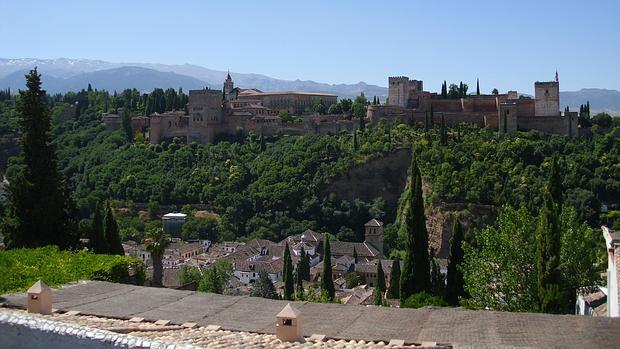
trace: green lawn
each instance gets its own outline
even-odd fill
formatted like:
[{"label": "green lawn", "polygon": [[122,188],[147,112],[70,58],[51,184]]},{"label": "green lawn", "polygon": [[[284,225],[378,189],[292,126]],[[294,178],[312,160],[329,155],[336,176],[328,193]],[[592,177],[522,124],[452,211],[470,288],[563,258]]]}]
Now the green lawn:
[{"label": "green lawn", "polygon": [[[102,280],[114,282],[126,282],[133,281],[142,284],[144,280],[144,269],[142,261],[132,257],[112,255],[99,255],[84,251],[73,252],[69,251],[60,251],[54,246],[32,249],[17,249],[0,251],[0,294],[26,290],[39,279],[51,286],[56,286],[68,282],[87,279],[94,280]],[[129,277],[129,267],[136,271],[134,278]]]}]

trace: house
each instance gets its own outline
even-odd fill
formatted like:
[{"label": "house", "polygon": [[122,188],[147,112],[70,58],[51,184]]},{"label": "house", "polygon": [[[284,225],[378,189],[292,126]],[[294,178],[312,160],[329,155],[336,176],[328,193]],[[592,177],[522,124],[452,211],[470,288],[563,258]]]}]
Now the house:
[{"label": "house", "polygon": [[361,263],[355,264],[355,271],[356,271],[363,275],[363,277],[367,285],[373,287],[377,285],[377,276],[378,262],[381,262],[384,274],[386,287],[390,284],[390,279],[393,260],[380,259]]},{"label": "house", "polygon": [[578,290],[575,311],[575,315],[598,316],[607,316],[607,298],[606,289],[600,287],[595,286],[591,287],[583,287]]},{"label": "house", "polygon": [[608,259],[607,280],[607,315],[610,317],[619,317],[620,315],[619,303],[620,295],[620,288],[618,287],[620,282],[620,232],[609,229],[607,226],[601,226],[605,240]]}]

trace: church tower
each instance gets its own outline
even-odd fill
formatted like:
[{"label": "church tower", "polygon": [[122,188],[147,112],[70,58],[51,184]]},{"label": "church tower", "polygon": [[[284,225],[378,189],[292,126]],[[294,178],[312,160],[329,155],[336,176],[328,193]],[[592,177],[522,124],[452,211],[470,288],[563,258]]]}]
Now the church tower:
[{"label": "church tower", "polygon": [[382,256],[383,254],[383,223],[376,219],[372,219],[365,224],[365,243],[369,243],[379,251]]},{"label": "church tower", "polygon": [[228,71],[227,77],[224,83],[224,96],[225,100],[229,101],[230,100],[232,96],[231,95],[234,88],[234,84],[232,80],[229,72]]}]

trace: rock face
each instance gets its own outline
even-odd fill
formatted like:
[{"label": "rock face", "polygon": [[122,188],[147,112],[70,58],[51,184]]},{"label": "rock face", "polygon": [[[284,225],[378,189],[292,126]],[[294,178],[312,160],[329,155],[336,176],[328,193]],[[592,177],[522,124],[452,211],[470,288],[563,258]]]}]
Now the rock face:
[{"label": "rock face", "polygon": [[340,199],[351,201],[355,199],[360,199],[367,202],[379,197],[383,198],[385,202],[386,222],[392,222],[395,218],[397,203],[400,196],[405,187],[406,179],[411,156],[409,149],[403,148],[394,151],[383,157],[374,159],[354,167],[346,174],[332,181],[325,190],[324,194],[334,193]]}]

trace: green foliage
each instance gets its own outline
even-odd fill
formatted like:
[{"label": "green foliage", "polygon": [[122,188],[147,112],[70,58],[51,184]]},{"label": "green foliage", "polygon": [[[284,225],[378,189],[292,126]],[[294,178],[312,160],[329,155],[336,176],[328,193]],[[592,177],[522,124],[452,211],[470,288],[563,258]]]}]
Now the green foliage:
[{"label": "green foliage", "polygon": [[219,241],[220,235],[219,236],[220,223],[218,219],[215,215],[210,215],[205,217],[190,217],[182,227],[181,238],[185,240],[206,239],[215,242]]},{"label": "green foliage", "polygon": [[323,244],[324,248],[323,255],[323,269],[321,275],[321,279],[320,284],[321,292],[326,296],[328,300],[333,301],[335,294],[335,287],[333,281],[332,275],[331,254],[329,235],[324,234],[324,240]]},{"label": "green foliage", "polygon": [[471,298],[464,301],[470,307],[510,311],[539,311],[543,303],[542,309],[555,312],[559,309],[563,312],[570,312],[574,302],[564,297],[560,300],[554,298],[560,294],[566,295],[574,292],[578,287],[596,284],[602,269],[597,257],[598,246],[590,228],[578,221],[576,211],[570,207],[564,207],[560,216],[561,235],[559,284],[557,275],[551,275],[556,279],[546,285],[551,285],[539,298],[536,232],[538,226],[548,225],[549,218],[534,217],[524,208],[516,210],[508,206],[503,208],[497,220],[497,227],[488,226],[475,234],[475,241],[471,244],[464,242],[465,260],[462,268],[467,291]]},{"label": "green foliage", "polygon": [[302,246],[300,253],[300,257],[297,268],[299,269],[298,272],[298,276],[299,274],[301,280],[311,281],[310,280],[310,257],[305,251],[303,247]]},{"label": "green foliage", "polygon": [[90,241],[90,248],[94,253],[103,254],[107,253],[108,249],[107,241],[105,236],[104,215],[101,205],[98,202],[94,211],[93,218],[91,222],[91,227],[90,231],[92,235],[91,234]]},{"label": "green foliage", "polygon": [[107,249],[107,253],[109,254],[124,255],[124,250],[120,238],[118,225],[111,207],[109,201],[106,204],[105,214],[103,227],[105,232],[105,237]]},{"label": "green foliage", "polygon": [[215,264],[206,269],[198,285],[198,291],[205,292],[222,294],[229,282],[233,274],[233,269],[231,263],[225,259],[219,259]]},{"label": "green foliage", "polygon": [[178,276],[180,285],[184,285],[195,282],[197,285],[203,277],[200,271],[197,267],[191,267],[184,265],[179,269]]},{"label": "green foliage", "polygon": [[271,299],[277,299],[279,298],[274,285],[267,272],[263,270],[259,272],[259,277],[257,281],[252,285],[250,292],[250,296],[255,297],[259,297]]},{"label": "green foliage", "polygon": [[377,267],[377,284],[375,288],[375,305],[381,305],[384,303],[383,300],[383,295],[386,291],[385,276],[382,266],[381,260],[378,260]]},{"label": "green foliage", "polygon": [[356,271],[354,271],[347,274],[346,273],[345,279],[346,283],[346,287],[350,289],[355,287],[367,283],[363,274]]},{"label": "green foliage", "polygon": [[142,286],[144,282],[144,266],[142,262],[134,257],[110,255],[99,255],[84,251],[73,252],[69,251],[60,251],[55,245],[32,249],[13,249],[0,252],[0,294],[25,290],[40,279],[50,286],[57,286],[69,282],[86,279],[128,283],[132,282]]},{"label": "green foliage", "polygon": [[427,306],[447,306],[448,304],[444,301],[442,297],[434,295],[430,293],[426,292],[421,292],[410,295],[405,301],[401,301],[400,308],[419,308]]},{"label": "green foliage", "polygon": [[146,251],[150,252],[153,263],[153,270],[152,285],[158,287],[162,287],[163,267],[162,263],[164,251],[170,244],[170,237],[166,234],[165,234],[161,228],[156,228],[149,231],[145,236],[145,247]]}]

